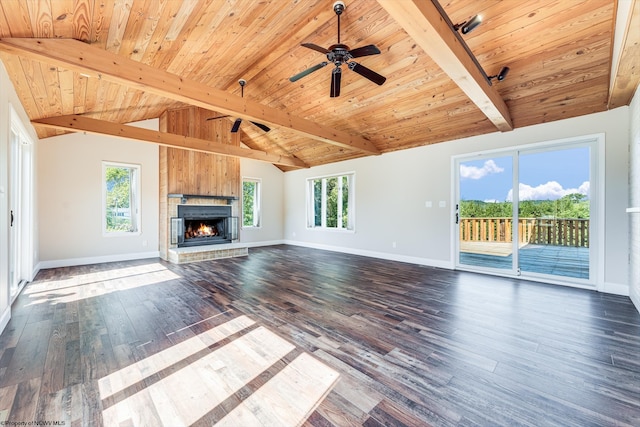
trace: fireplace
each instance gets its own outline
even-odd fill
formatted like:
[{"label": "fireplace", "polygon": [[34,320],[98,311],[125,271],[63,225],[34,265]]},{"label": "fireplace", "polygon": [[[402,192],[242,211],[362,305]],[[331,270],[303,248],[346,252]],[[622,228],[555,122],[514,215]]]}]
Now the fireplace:
[{"label": "fireplace", "polygon": [[231,206],[227,205],[177,205],[177,217],[171,218],[171,244],[177,245],[177,247],[184,247],[230,243],[238,238],[238,224],[237,217],[233,217]]}]

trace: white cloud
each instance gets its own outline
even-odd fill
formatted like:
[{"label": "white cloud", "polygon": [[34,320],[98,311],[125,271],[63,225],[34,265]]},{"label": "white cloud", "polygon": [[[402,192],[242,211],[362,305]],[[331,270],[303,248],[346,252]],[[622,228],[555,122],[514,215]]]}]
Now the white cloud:
[{"label": "white cloud", "polygon": [[[585,181],[577,188],[564,189],[561,184],[555,181],[551,181],[534,187],[521,183],[519,185],[519,192],[520,200],[555,200],[563,197],[569,194],[577,193],[589,196],[590,186],[589,181]],[[512,190],[509,190],[506,201],[512,201]]]},{"label": "white cloud", "polygon": [[493,160],[487,160],[481,168],[473,166],[460,165],[460,177],[464,179],[466,178],[471,179],[477,180],[482,178],[490,174],[499,173],[503,172],[504,168],[498,167]]}]

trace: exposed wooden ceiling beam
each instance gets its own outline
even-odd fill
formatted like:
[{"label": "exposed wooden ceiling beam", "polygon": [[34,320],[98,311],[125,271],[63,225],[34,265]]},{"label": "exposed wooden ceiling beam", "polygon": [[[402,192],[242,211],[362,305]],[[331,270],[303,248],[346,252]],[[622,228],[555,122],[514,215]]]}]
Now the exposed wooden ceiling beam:
[{"label": "exposed wooden ceiling beam", "polygon": [[622,106],[629,105],[640,82],[640,67],[638,67],[640,55],[640,0],[631,0],[631,4],[629,10],[628,18],[625,24],[626,28],[620,51],[619,60],[614,66],[614,70],[611,80],[611,84],[608,105],[610,109]]},{"label": "exposed wooden ceiling beam", "polygon": [[379,3],[390,15],[462,90],[499,130],[504,131],[513,130],[513,124],[507,107],[504,101],[495,89],[487,83],[484,73],[479,70],[473,59],[467,52],[454,33],[436,5],[432,1],[418,0],[378,0]]},{"label": "exposed wooden ceiling beam", "polygon": [[179,76],[121,56],[73,39],[17,38],[0,38],[0,50],[5,52],[74,71],[94,77],[104,79],[188,104],[290,130],[302,136],[349,149],[358,150],[371,154],[380,154],[379,150],[369,141],[362,137],[346,133],[311,121],[208,86],[198,82],[183,79]]},{"label": "exposed wooden ceiling beam", "polygon": [[78,132],[88,132],[94,134],[111,136],[153,143],[170,147],[236,157],[252,159],[295,168],[308,168],[309,166],[299,159],[231,145],[217,143],[201,139],[146,129],[75,115],[68,115],[32,120],[33,126],[44,126],[56,129]]}]

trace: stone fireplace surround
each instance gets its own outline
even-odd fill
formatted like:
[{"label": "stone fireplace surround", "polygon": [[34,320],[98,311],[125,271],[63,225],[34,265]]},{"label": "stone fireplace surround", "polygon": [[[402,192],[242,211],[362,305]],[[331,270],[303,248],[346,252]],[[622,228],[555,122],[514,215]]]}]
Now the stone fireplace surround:
[{"label": "stone fireplace surround", "polygon": [[[184,263],[198,261],[210,260],[248,255],[248,247],[244,245],[239,244],[238,240],[234,240],[230,243],[221,243],[209,245],[186,247],[178,247],[178,245],[172,242],[172,237],[168,235],[167,248],[167,261],[175,263]],[[239,210],[238,197],[227,196],[189,195],[179,194],[169,194],[167,201],[167,217],[169,221],[178,216],[178,205],[231,205],[231,215],[237,217]]]}]

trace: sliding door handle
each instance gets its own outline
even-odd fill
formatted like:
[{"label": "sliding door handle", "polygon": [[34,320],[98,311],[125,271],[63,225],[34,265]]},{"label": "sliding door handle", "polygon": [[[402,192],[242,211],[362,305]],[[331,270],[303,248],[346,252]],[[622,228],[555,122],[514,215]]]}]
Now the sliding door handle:
[{"label": "sliding door handle", "polygon": [[10,225],[12,228],[14,221],[14,213],[12,209],[10,212]]}]

